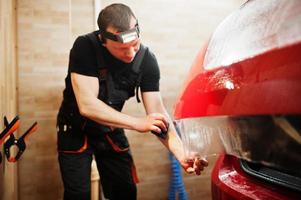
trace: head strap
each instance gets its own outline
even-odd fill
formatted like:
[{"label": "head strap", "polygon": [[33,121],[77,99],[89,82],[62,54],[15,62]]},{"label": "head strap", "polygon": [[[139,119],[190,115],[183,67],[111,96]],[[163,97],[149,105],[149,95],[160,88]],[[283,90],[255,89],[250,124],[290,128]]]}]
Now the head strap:
[{"label": "head strap", "polygon": [[114,34],[105,30],[101,29],[100,30],[101,35],[105,38],[108,39],[122,43],[127,43],[137,39],[140,37],[140,32],[138,23],[136,23],[135,27],[129,30],[123,32],[117,33],[119,34]]}]

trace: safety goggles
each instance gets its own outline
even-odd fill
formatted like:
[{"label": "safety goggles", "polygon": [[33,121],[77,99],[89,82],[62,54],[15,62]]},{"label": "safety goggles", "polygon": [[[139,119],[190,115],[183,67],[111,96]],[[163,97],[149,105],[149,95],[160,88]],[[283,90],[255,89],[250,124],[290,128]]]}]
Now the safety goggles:
[{"label": "safety goggles", "polygon": [[131,29],[117,34],[114,34],[101,29],[100,30],[101,34],[104,38],[119,42],[123,43],[127,43],[135,40],[139,38],[139,36],[140,32],[138,23],[137,23],[134,28]]}]

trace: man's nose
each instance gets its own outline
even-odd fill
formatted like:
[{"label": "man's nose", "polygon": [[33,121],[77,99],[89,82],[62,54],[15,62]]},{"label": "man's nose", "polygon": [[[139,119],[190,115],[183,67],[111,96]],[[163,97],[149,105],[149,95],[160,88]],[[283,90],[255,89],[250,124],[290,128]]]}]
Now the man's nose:
[{"label": "man's nose", "polygon": [[126,56],[130,57],[134,57],[136,52],[134,48],[135,47],[130,47],[126,52]]}]

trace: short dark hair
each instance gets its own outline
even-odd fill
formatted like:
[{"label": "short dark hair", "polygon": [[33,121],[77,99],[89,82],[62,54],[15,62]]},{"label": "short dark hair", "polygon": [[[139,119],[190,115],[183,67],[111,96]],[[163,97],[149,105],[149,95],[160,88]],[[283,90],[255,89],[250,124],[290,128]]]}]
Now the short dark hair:
[{"label": "short dark hair", "polygon": [[99,29],[106,30],[108,26],[112,26],[113,28],[117,29],[118,32],[121,32],[126,31],[130,29],[130,24],[132,16],[136,19],[135,15],[129,7],[123,4],[117,3],[108,6],[101,10],[99,14],[97,22],[98,24]]}]

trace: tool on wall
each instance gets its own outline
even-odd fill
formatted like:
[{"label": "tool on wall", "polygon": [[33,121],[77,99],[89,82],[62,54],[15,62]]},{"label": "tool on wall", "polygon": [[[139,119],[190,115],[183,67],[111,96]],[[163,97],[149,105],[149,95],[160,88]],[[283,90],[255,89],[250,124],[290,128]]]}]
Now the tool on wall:
[{"label": "tool on wall", "polygon": [[[8,140],[4,143],[4,152],[7,158],[8,162],[16,162],[21,156],[25,150],[26,149],[26,145],[25,140],[33,133],[37,130],[37,122],[35,122],[20,138],[16,139],[14,135],[15,134],[10,134],[10,136]],[[14,145],[18,147],[18,151],[15,157],[10,155],[10,150],[13,145],[14,147]],[[6,117],[4,117],[4,123],[7,128],[9,125],[8,121]]]},{"label": "tool on wall", "polygon": [[[9,123],[8,122],[6,119],[5,129],[1,132],[0,137],[0,146],[1,146],[3,142],[4,142],[6,138],[12,134],[13,134],[14,131],[19,128],[20,122],[19,118],[18,117],[17,115],[12,121],[13,122]],[[0,165],[2,162],[2,153],[0,150]]]},{"label": "tool on wall", "polygon": [[20,122],[19,117],[17,116],[11,121],[13,122],[9,123],[8,122],[6,117],[4,117],[4,121],[5,129],[1,132],[0,137],[0,144],[1,146],[4,141],[5,141],[6,137],[7,137],[17,130],[19,128]]}]

